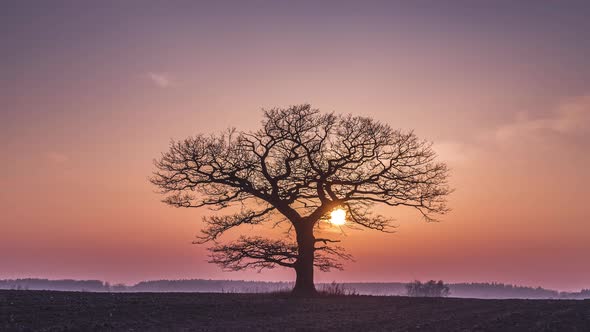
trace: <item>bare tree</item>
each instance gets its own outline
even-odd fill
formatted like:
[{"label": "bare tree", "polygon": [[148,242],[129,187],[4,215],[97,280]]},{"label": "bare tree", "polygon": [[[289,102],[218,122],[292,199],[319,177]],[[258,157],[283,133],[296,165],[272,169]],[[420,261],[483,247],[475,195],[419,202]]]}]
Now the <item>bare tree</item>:
[{"label": "bare tree", "polygon": [[[214,210],[222,210],[234,206],[234,213],[204,217],[205,226],[198,242],[214,242],[211,252],[211,261],[229,270],[272,268],[278,266],[294,268],[296,272],[296,283],[292,293],[305,296],[317,293],[313,284],[314,266],[324,271],[342,267],[338,259],[351,259],[340,247],[332,245],[336,240],[325,238],[315,238],[314,233],[320,223],[327,220],[330,212],[338,208],[345,209],[349,224],[385,232],[392,231],[392,219],[372,212],[374,204],[413,207],[428,221],[434,220],[433,215],[444,214],[447,210],[445,198],[450,192],[447,182],[448,170],[446,165],[435,161],[436,156],[429,143],[418,139],[413,132],[403,132],[369,118],[347,115],[326,114],[306,104],[282,108],[276,108],[264,111],[261,129],[254,132],[239,132],[234,129],[218,135],[199,135],[179,141],[172,141],[169,150],[155,161],[156,171],[150,181],[166,195],[164,202],[173,206],[191,208],[209,207]],[[244,224],[255,225],[264,223],[279,224],[286,223],[295,233],[294,242],[243,236],[233,243],[223,245],[216,243],[219,236],[228,230]]]}]

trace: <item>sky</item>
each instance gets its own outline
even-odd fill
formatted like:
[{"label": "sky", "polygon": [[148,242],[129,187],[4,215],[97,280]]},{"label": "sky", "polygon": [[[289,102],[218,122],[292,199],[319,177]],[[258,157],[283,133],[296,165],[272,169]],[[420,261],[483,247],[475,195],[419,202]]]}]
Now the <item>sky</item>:
[{"label": "sky", "polygon": [[237,127],[242,130],[255,130],[262,119],[261,108],[308,103],[324,111],[369,116],[433,142],[439,158],[452,168],[451,185],[456,191],[448,198],[452,211],[437,223],[426,223],[413,211],[392,208],[382,210],[399,222],[394,235],[372,231],[345,231],[342,243],[355,258],[342,272],[317,273],[316,281],[400,281],[442,279],[449,282],[492,281],[573,290],[590,287],[590,203],[590,37],[590,6],[587,1],[356,1],[170,1],[102,1],[93,3],[74,1],[2,1],[0,9],[0,278],[30,277],[92,279],[129,283],[150,279],[202,278],[209,279],[294,280],[294,271],[282,269],[228,273],[207,262],[207,246],[191,244],[209,210],[177,209],[165,205],[148,179],[154,169],[152,161],[167,149],[170,140]]}]

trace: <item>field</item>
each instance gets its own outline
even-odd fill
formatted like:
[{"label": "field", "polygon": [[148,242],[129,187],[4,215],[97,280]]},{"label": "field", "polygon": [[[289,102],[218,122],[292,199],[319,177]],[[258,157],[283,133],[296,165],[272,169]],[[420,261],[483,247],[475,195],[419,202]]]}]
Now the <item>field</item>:
[{"label": "field", "polygon": [[294,299],[279,295],[247,294],[177,293],[94,293],[39,291],[0,291],[0,331],[151,331],[162,330],[175,331],[272,330],[287,331],[292,330],[383,331],[590,331],[590,300],[496,300],[353,296],[309,299]]}]

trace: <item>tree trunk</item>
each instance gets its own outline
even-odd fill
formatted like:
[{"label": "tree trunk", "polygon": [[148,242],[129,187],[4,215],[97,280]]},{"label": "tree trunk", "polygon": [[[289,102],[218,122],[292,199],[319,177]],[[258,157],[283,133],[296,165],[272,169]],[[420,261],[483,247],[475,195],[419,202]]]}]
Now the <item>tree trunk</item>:
[{"label": "tree trunk", "polygon": [[296,296],[309,297],[317,295],[314,283],[314,258],[315,238],[313,234],[313,226],[306,225],[298,229],[296,228],[298,248],[298,258],[295,264],[296,276],[296,282],[292,294]]}]

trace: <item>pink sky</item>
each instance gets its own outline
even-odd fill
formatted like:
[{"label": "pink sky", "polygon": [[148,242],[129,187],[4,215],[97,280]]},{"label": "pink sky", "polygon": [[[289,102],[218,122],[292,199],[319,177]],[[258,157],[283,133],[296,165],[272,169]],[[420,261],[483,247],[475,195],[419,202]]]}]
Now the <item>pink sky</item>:
[{"label": "pink sky", "polygon": [[414,212],[391,208],[383,211],[397,218],[400,226],[395,234],[350,230],[342,243],[357,260],[346,265],[346,271],[318,274],[317,281],[406,281],[414,279],[442,279],[446,281],[493,281],[549,287],[564,290],[590,288],[590,267],[588,263],[590,223],[590,57],[588,7],[580,3],[553,9],[548,2],[527,6],[499,2],[494,10],[460,2],[453,6],[419,5],[394,6],[386,2],[357,5],[272,4],[256,1],[247,6],[242,4],[165,6],[157,3],[137,8],[130,2],[94,8],[72,4],[6,5],[7,19],[0,20],[2,46],[0,92],[0,278],[32,277],[94,279],[131,283],[146,279],[181,278],[292,280],[295,274],[289,270],[226,273],[206,262],[206,246],[191,245],[207,210],[181,210],[164,205],[147,179],[153,169],[151,160],[167,149],[169,139],[232,128],[255,129],[261,119],[260,108],[308,102],[325,111],[366,115],[401,129],[414,129],[418,136],[433,141],[435,148],[452,169],[451,185],[457,189],[448,202],[453,211],[439,223],[425,223]]}]

